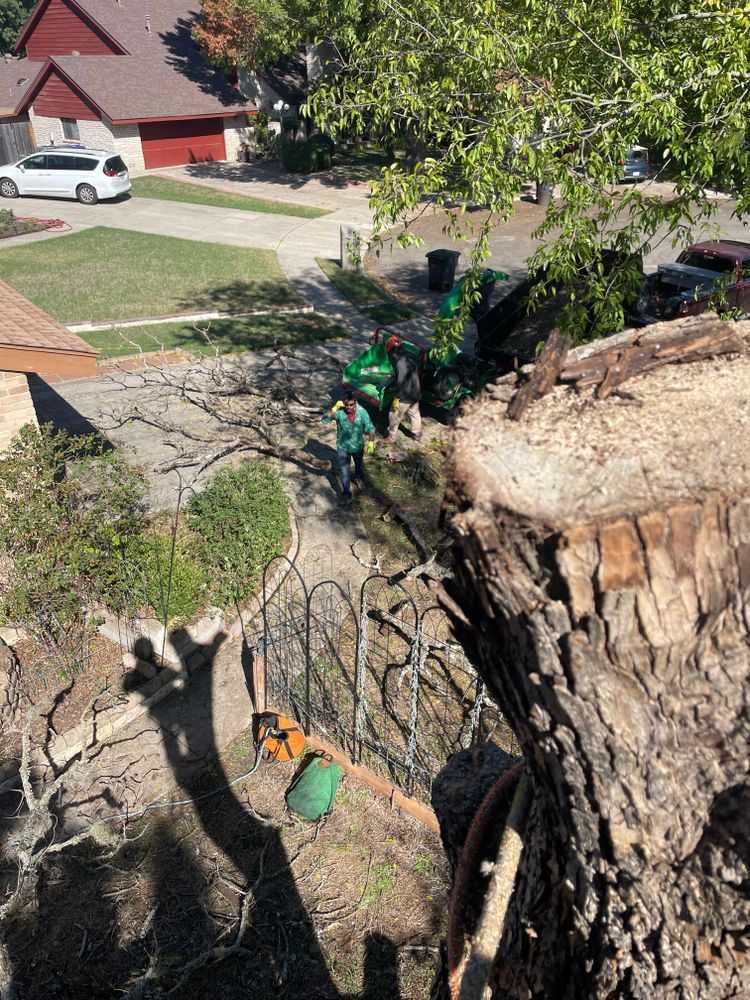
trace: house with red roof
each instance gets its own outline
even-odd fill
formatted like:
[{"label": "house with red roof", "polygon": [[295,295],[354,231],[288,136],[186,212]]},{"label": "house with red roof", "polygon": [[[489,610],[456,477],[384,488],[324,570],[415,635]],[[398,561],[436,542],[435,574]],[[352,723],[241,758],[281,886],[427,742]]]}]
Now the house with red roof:
[{"label": "house with red roof", "polygon": [[254,114],[257,108],[219,71],[204,60],[191,37],[192,23],[200,12],[200,0],[39,0],[15,44],[16,52],[25,52],[25,58],[0,61],[0,120],[19,122],[27,117],[37,145],[75,141],[119,153],[132,171],[212,160],[235,160],[239,145],[249,137],[248,114]]}]

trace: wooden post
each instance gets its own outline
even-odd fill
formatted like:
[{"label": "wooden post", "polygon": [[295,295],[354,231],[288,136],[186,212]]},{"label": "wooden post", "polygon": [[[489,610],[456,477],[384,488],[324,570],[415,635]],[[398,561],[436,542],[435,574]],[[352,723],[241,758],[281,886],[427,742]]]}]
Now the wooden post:
[{"label": "wooden post", "polygon": [[264,713],[267,708],[266,693],[266,668],[265,645],[263,638],[260,638],[256,647],[253,653],[252,668],[252,679],[254,710],[256,714]]}]

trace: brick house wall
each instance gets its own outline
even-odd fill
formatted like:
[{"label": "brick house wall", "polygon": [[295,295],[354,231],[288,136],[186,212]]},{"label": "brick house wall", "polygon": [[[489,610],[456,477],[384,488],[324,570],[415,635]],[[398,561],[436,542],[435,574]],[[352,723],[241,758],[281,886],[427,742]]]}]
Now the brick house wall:
[{"label": "brick house wall", "polygon": [[237,156],[240,144],[251,140],[253,132],[252,128],[248,124],[248,119],[246,114],[224,118],[224,135],[227,161],[232,162],[237,160]]},{"label": "brick house wall", "polygon": [[[81,142],[90,148],[110,150],[119,154],[123,159],[131,172],[139,172],[145,169],[138,123],[107,126],[103,121],[88,121],[78,120],[78,126]],[[61,119],[39,116],[35,114],[32,107],[28,111],[39,146],[52,143],[61,144],[67,141],[64,136]]]},{"label": "brick house wall", "polygon": [[29,423],[38,424],[36,413],[30,393],[26,375],[0,371],[0,452],[4,451],[12,439],[25,424]]}]

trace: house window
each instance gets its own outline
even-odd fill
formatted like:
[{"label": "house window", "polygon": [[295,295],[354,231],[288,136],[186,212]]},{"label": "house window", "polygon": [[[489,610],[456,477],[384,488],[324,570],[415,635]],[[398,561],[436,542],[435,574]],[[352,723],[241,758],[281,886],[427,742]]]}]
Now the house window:
[{"label": "house window", "polygon": [[77,120],[69,118],[63,118],[61,119],[63,130],[63,135],[66,140],[80,140],[80,135]]}]

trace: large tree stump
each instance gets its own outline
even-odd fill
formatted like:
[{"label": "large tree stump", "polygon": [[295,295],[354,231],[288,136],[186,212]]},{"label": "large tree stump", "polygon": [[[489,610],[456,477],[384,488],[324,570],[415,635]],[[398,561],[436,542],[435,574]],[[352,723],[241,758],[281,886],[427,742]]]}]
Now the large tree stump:
[{"label": "large tree stump", "polygon": [[[493,973],[494,998],[653,997],[705,998],[750,997],[750,787],[748,765],[750,643],[750,356],[740,353],[661,368],[629,379],[626,394],[595,400],[593,390],[559,385],[515,422],[506,415],[511,386],[477,402],[457,429],[451,497],[460,510],[454,521],[458,570],[446,600],[461,639],[518,735],[532,778],[534,801],[516,886]],[[750,322],[735,326],[745,350],[750,339]]]}]

